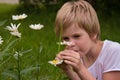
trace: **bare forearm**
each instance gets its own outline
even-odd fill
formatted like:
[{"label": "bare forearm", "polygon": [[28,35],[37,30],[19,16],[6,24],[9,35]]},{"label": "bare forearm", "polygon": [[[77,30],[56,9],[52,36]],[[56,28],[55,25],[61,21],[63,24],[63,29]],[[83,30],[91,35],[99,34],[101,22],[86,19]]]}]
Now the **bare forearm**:
[{"label": "bare forearm", "polygon": [[77,72],[79,76],[81,79],[82,80],[96,80],[88,70],[84,67],[79,71]]},{"label": "bare forearm", "polygon": [[68,71],[64,71],[67,76],[68,76],[70,80],[81,80],[77,73],[72,70],[66,70]]}]

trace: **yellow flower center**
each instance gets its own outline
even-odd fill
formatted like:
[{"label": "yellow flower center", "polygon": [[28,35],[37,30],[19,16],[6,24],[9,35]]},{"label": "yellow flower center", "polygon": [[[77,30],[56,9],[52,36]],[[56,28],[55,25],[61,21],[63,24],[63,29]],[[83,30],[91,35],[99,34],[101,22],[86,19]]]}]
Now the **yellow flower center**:
[{"label": "yellow flower center", "polygon": [[52,61],[54,65],[55,64],[56,64],[60,61],[58,60],[54,60]]}]

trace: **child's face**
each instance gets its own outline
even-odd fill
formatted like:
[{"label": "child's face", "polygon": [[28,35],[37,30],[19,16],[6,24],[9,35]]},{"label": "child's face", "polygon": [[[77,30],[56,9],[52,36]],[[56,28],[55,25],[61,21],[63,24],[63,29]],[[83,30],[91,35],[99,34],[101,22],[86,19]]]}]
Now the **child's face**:
[{"label": "child's face", "polygon": [[92,41],[92,37],[91,39],[90,37],[86,31],[77,26],[71,25],[73,26],[71,26],[65,30],[63,31],[62,35],[62,39],[65,41],[71,42],[73,44],[66,46],[66,49],[73,50],[80,53],[81,55],[81,57],[90,52],[94,45],[95,44],[93,40]]}]

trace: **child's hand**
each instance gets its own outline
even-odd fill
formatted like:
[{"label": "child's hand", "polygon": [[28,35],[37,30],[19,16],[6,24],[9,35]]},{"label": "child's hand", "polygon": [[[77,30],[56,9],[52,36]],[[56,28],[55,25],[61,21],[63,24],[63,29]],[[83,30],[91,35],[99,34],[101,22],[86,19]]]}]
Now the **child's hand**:
[{"label": "child's hand", "polygon": [[[80,68],[82,64],[81,62],[80,53],[76,52],[72,50],[63,50],[65,51],[61,51],[60,54],[59,52],[56,58],[61,59],[59,60],[64,60],[64,64],[61,64],[60,66],[63,70],[67,70],[70,65],[75,71],[78,71]],[[69,65],[69,66],[68,67],[68,65]]]}]

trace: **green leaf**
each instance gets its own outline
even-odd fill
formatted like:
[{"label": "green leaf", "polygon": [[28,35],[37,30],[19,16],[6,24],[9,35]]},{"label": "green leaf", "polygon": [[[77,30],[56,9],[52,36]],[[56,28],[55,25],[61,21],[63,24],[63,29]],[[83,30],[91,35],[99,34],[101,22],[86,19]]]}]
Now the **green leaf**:
[{"label": "green leaf", "polygon": [[[9,57],[0,63],[0,67],[4,65],[2,64],[4,64],[11,59],[11,56],[9,56]],[[1,59],[2,59],[1,55],[0,58]]]},{"label": "green leaf", "polygon": [[32,49],[28,49],[30,50],[23,51],[18,54],[24,54],[32,51]]},{"label": "green leaf", "polygon": [[33,70],[39,69],[39,67],[29,67],[31,68],[27,68],[21,71],[20,74],[25,74]]},{"label": "green leaf", "polygon": [[10,70],[7,70],[1,74],[5,76],[7,77],[7,76],[11,77],[16,80],[18,80],[18,76],[17,76],[15,72],[14,74],[14,72]]},{"label": "green leaf", "polygon": [[16,39],[12,41],[6,46],[5,47],[0,53],[0,59],[4,56],[8,56],[9,54],[10,53],[6,51],[11,50],[9,49],[14,46],[12,45],[19,39]]},{"label": "green leaf", "polygon": [[11,41],[5,48],[2,52],[3,53],[7,52],[11,47],[12,45],[13,47],[13,44],[19,39],[14,39],[16,40]]},{"label": "green leaf", "polygon": [[4,25],[7,21],[8,20],[2,20],[4,21],[0,21],[0,26]]},{"label": "green leaf", "polygon": [[43,48],[43,46],[40,46],[39,51],[39,53],[41,53]]}]

